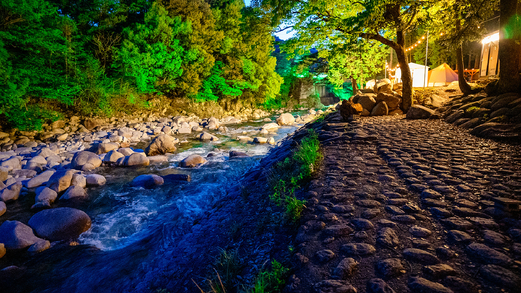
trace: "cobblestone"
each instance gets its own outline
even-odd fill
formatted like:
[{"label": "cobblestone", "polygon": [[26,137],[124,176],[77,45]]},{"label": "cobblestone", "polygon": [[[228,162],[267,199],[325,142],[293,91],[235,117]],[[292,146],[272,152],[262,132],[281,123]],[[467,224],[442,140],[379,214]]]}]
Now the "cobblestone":
[{"label": "cobblestone", "polygon": [[[297,252],[310,261],[296,268],[295,274],[301,281],[292,292],[324,292],[329,287],[333,293],[340,288],[365,292],[514,292],[520,287],[521,215],[498,203],[497,198],[521,200],[521,149],[518,145],[496,142],[476,137],[458,128],[438,120],[404,120],[399,117],[370,117],[353,121],[335,129],[328,137],[336,137],[321,144],[325,159],[316,179],[309,186],[308,199],[316,199],[317,204],[327,207],[329,216],[322,220],[324,213],[310,207],[304,211],[304,218],[314,215],[325,223],[325,229],[339,224],[351,227],[353,231],[337,236],[330,242],[324,243],[324,236],[314,230],[306,232],[304,241],[298,241]],[[344,275],[343,283],[333,283],[334,276],[344,257],[352,257],[357,263],[356,273]],[[313,257],[316,252],[328,249],[337,256],[324,263]],[[329,124],[340,123],[334,113],[328,117]]]}]

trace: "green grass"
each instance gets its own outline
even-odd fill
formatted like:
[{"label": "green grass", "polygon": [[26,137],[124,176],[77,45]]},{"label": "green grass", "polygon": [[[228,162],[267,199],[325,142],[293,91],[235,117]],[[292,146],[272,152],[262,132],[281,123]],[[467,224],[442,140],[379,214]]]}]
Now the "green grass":
[{"label": "green grass", "polygon": [[249,292],[254,293],[272,293],[281,292],[284,287],[285,283],[289,270],[290,269],[286,268],[280,263],[275,260],[271,262],[271,270],[262,270],[257,277],[253,289]]},{"label": "green grass", "polygon": [[300,188],[301,184],[310,178],[323,155],[319,151],[320,146],[317,133],[312,129],[308,136],[302,139],[300,143],[294,151],[291,156],[287,157],[284,161],[280,162],[272,169],[269,183],[273,191],[270,195],[270,198],[276,205],[284,208],[288,219],[292,222],[298,222],[300,218],[305,205],[305,201],[297,199],[295,195],[295,191]]}]

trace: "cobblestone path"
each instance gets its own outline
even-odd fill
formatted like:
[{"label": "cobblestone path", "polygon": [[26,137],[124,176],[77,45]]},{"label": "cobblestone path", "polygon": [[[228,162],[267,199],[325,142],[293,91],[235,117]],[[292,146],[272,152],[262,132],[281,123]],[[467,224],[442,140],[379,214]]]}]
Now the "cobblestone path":
[{"label": "cobblestone path", "polygon": [[519,146],[504,144],[475,137],[462,130],[439,120],[407,120],[400,118],[363,118],[349,123],[341,122],[337,113],[328,117],[319,135],[324,153],[324,162],[318,178],[311,182],[307,196],[307,207],[295,240],[295,273],[290,279],[288,288],[295,292],[521,292],[521,221],[517,203],[509,204],[506,198],[521,200],[521,151]]}]

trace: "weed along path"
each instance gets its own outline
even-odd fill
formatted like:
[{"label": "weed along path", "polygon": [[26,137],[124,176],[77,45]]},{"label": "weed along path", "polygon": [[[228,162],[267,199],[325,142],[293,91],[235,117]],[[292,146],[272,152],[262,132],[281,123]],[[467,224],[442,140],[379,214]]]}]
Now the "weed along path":
[{"label": "weed along path", "polygon": [[324,124],[318,133],[324,160],[315,177],[298,198],[306,201],[297,233],[293,239],[292,274],[288,281],[287,292],[487,292],[518,292],[521,285],[521,225],[519,207],[521,192],[521,151],[519,146],[477,138],[465,131],[438,120],[408,120],[398,117],[364,118],[347,123],[341,121],[338,114],[334,113],[325,118]]}]

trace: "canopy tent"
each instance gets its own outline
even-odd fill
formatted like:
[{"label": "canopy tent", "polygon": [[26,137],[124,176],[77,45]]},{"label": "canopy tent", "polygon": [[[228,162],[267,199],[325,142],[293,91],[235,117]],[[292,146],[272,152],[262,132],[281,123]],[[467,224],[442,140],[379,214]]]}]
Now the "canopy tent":
[{"label": "canopy tent", "polygon": [[[412,77],[413,83],[413,87],[424,87],[428,74],[428,67],[418,64],[413,63],[409,63],[409,65]],[[396,81],[397,83],[401,83],[402,82],[401,77],[401,68],[397,68],[395,74]]]},{"label": "canopy tent", "polygon": [[429,82],[428,86],[430,87],[439,86],[444,86],[454,81],[458,81],[458,76],[450,67],[450,66],[445,63],[430,71],[429,72]]}]

